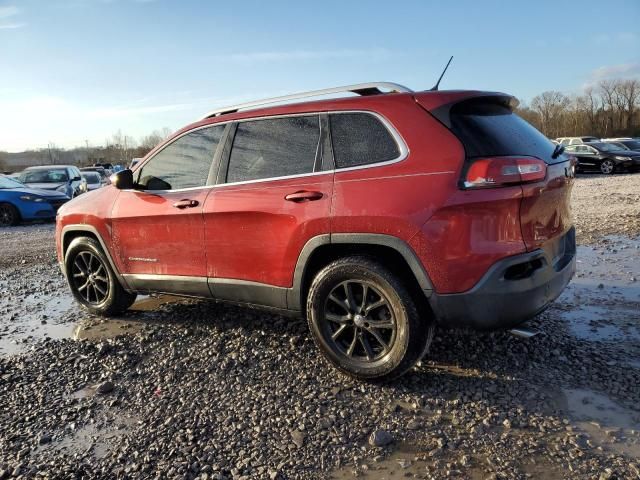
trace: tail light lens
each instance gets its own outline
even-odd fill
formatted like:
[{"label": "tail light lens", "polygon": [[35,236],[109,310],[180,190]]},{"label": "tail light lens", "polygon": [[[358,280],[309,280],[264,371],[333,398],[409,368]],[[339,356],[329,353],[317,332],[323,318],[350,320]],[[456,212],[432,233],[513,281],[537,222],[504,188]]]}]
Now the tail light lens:
[{"label": "tail light lens", "polygon": [[545,162],[539,159],[530,157],[491,157],[475,159],[467,169],[463,179],[463,185],[466,189],[499,187],[539,181],[545,179],[547,166]]}]

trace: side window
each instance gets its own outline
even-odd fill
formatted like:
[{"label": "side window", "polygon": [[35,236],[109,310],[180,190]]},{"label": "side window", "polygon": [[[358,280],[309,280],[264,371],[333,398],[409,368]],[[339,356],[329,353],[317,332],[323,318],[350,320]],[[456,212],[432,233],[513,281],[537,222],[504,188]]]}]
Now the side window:
[{"label": "side window", "polygon": [[149,160],[140,171],[137,184],[139,188],[146,190],[172,190],[205,186],[207,182],[215,151],[221,139],[225,126],[221,125],[193,131],[179,138],[167,146]]},{"label": "side window", "polygon": [[242,122],[238,124],[230,156],[227,177],[227,183],[295,175],[313,172],[320,136],[319,115],[266,119]]},{"label": "side window", "polygon": [[377,163],[397,159],[400,155],[400,150],[394,138],[380,120],[373,115],[365,113],[335,113],[330,115],[331,137],[336,168],[343,168]]},{"label": "side window", "polygon": [[575,146],[568,146],[564,149],[568,152],[575,152],[579,151],[577,147]]}]

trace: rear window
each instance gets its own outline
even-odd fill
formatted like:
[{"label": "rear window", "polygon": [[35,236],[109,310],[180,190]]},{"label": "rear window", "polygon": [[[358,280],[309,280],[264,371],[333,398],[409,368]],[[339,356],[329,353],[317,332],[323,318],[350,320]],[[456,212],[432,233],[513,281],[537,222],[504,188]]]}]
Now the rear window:
[{"label": "rear window", "polygon": [[468,158],[498,156],[524,155],[537,157],[548,163],[553,163],[567,160],[561,156],[556,159],[551,159],[555,146],[548,138],[516,114],[507,106],[493,102],[481,101],[469,101],[453,106],[450,113],[451,129],[463,144]]},{"label": "rear window", "polygon": [[338,113],[330,115],[331,137],[336,168],[344,168],[378,163],[393,160],[400,156],[400,151],[398,145],[389,131],[376,116],[366,113]]}]

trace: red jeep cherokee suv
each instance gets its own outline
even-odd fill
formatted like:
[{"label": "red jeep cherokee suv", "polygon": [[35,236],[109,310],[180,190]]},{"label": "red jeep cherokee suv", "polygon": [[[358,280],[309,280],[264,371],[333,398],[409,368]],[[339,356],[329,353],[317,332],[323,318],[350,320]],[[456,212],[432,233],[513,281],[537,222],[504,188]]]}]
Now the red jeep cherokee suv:
[{"label": "red jeep cherokee suv", "polygon": [[[76,300],[92,312],[109,315],[127,310],[139,293],[160,292],[221,300],[306,315],[314,341],[333,365],[356,378],[389,379],[406,372],[428,349],[435,324],[482,329],[511,328],[540,312],[561,293],[575,271],[575,238],[569,204],[574,172],[573,160],[513,112],[515,98],[501,93],[472,91],[413,91],[396,84],[371,83],[294,95],[221,109],[182,129],[149,153],[135,168],[114,174],[113,184],[70,201],[59,211],[56,234],[58,258]],[[303,98],[348,91],[359,96],[299,102]]]}]

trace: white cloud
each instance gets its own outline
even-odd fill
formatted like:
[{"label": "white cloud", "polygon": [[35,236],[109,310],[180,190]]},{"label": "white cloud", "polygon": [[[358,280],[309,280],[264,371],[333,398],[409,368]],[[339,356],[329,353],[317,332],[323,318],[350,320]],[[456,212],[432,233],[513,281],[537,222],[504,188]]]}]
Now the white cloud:
[{"label": "white cloud", "polygon": [[624,79],[631,78],[640,78],[640,62],[633,63],[630,63],[602,66],[590,72],[586,81],[583,86],[584,89],[593,87],[603,80],[622,78]]},{"label": "white cloud", "polygon": [[17,15],[20,11],[16,6],[3,6],[5,7],[0,7],[0,19],[2,19],[10,17]]},{"label": "white cloud", "polygon": [[15,6],[2,6],[0,9],[0,29],[17,29],[26,26],[26,23],[22,22],[16,22],[15,17],[20,13],[20,9]]},{"label": "white cloud", "polygon": [[592,71],[590,75],[591,79],[597,80],[610,78],[635,76],[640,75],[640,63],[627,63],[623,64],[604,66],[600,67]]},{"label": "white cloud", "polygon": [[0,29],[18,29],[23,27],[27,25],[26,23],[11,23],[9,24],[0,24]]}]

